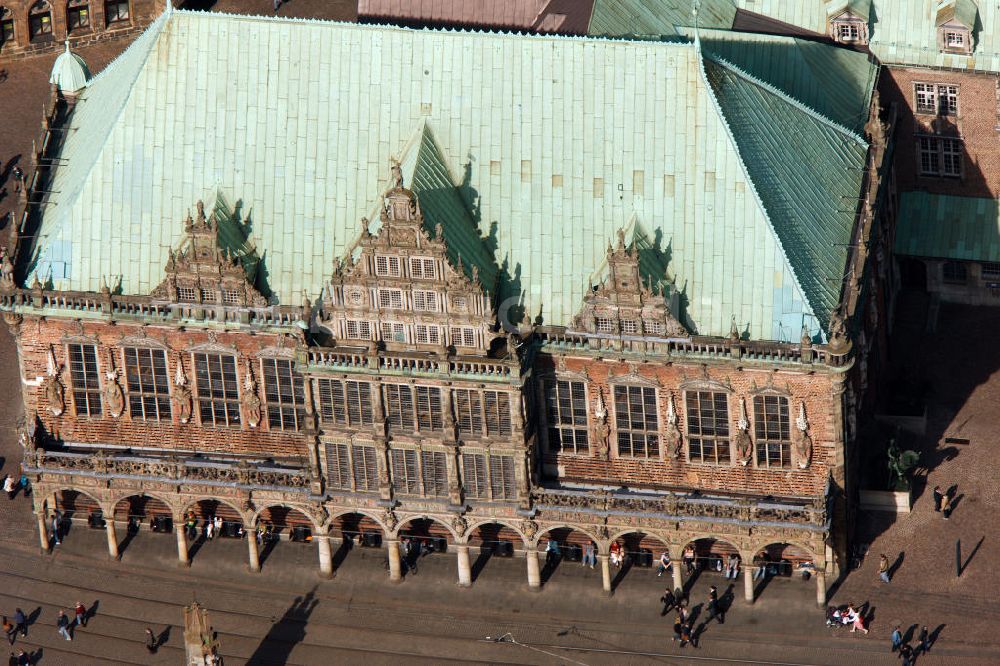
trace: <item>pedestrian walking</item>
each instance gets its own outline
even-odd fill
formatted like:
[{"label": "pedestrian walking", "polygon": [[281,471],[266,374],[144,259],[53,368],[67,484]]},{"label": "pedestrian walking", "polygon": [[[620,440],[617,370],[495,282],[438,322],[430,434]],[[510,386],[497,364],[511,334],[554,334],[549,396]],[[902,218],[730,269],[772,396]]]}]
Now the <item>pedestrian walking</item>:
[{"label": "pedestrian walking", "polygon": [[690,545],[685,547],[682,556],[682,560],[685,566],[688,575],[692,574],[696,566],[696,556],[694,547]]},{"label": "pedestrian walking", "polygon": [[557,563],[560,558],[560,548],[558,542],[550,538],[547,543],[546,552],[546,566],[551,566],[555,563]]},{"label": "pedestrian walking", "polygon": [[221,536],[222,534],[223,522],[220,516],[215,516],[213,520],[215,533]]},{"label": "pedestrian walking", "polygon": [[902,644],[902,634],[900,630],[900,626],[896,625],[893,630],[891,634],[891,652],[893,653],[897,652],[900,648]]},{"label": "pedestrian walking", "polygon": [[660,600],[663,604],[663,609],[660,616],[665,616],[677,603],[677,599],[671,589],[667,588],[662,596]]},{"label": "pedestrian walking", "polygon": [[13,478],[9,475],[5,475],[3,483],[3,489],[7,494],[9,500],[13,500],[16,494],[17,490],[17,486]]},{"label": "pedestrian walking", "polygon": [[885,554],[881,554],[879,558],[879,563],[878,574],[881,581],[885,583],[890,583],[890,574],[889,569],[890,567],[888,558]]},{"label": "pedestrian walking", "polygon": [[913,650],[909,644],[903,644],[900,648],[900,656],[902,660],[902,666],[911,666],[915,663]]},{"label": "pedestrian walking", "polygon": [[924,653],[929,652],[930,648],[928,629],[925,625],[920,630],[917,648],[915,650],[915,656]]},{"label": "pedestrian walking", "polygon": [[942,506],[941,508],[944,519],[947,520],[949,519],[952,511],[952,499],[950,494],[945,494],[942,501]]},{"label": "pedestrian walking", "polygon": [[57,509],[53,514],[51,520],[51,525],[54,542],[55,545],[61,545],[60,533],[61,519],[60,513]]},{"label": "pedestrian walking", "polygon": [[935,486],[933,489],[934,508],[935,512],[940,512],[943,498],[943,494],[939,486]]},{"label": "pedestrian walking", "polygon": [[847,611],[848,621],[852,624],[851,633],[854,633],[859,630],[866,635],[870,632],[864,625],[864,620],[861,614],[854,608],[853,603],[849,603]]},{"label": "pedestrian walking", "polygon": [[70,622],[64,611],[61,608],[57,617],[57,627],[58,633],[64,637],[68,641],[72,641],[72,637],[69,630]]},{"label": "pedestrian walking", "polygon": [[18,654],[14,663],[18,666],[30,666],[30,658],[28,654],[23,650],[19,650]]},{"label": "pedestrian walking", "polygon": [[14,178],[15,184],[15,193],[20,192],[23,187],[25,178],[24,173],[19,167],[15,166],[12,173]]},{"label": "pedestrian walking", "polygon": [[692,641],[691,634],[691,622],[684,622],[681,628],[681,632],[680,647],[683,648],[688,643]]},{"label": "pedestrian walking", "polygon": [[18,664],[18,659],[16,655],[12,652],[10,652],[8,663],[9,666],[17,666]]},{"label": "pedestrian walking", "polygon": [[150,654],[156,653],[158,646],[158,642],[151,628],[147,627],[145,630],[145,644],[147,649]]},{"label": "pedestrian walking", "polygon": [[215,524],[213,518],[208,518],[205,522],[205,532],[208,540],[213,540],[215,533]]},{"label": "pedestrian walking", "polygon": [[31,494],[31,488],[30,479],[24,474],[22,474],[19,480],[18,485],[22,489],[24,497],[29,497]]},{"label": "pedestrian walking", "polygon": [[28,636],[27,621],[26,617],[21,608],[16,608],[14,616],[15,632],[20,631],[23,638],[24,637]]},{"label": "pedestrian walking", "polygon": [[14,624],[9,620],[7,616],[3,616],[3,623],[2,621],[3,628],[10,645],[14,645],[16,634],[16,628]]},{"label": "pedestrian walking", "polygon": [[709,595],[707,603],[707,612],[708,616],[707,621],[715,619],[721,624],[723,621],[719,606],[717,586],[710,586]]},{"label": "pedestrian walking", "polygon": [[596,563],[596,544],[590,540],[584,548],[583,557],[581,561],[581,566],[589,565],[589,567],[593,569]]},{"label": "pedestrian walking", "polygon": [[87,609],[79,600],[76,604],[74,609],[75,613],[75,622],[77,626],[85,627],[87,620]]}]

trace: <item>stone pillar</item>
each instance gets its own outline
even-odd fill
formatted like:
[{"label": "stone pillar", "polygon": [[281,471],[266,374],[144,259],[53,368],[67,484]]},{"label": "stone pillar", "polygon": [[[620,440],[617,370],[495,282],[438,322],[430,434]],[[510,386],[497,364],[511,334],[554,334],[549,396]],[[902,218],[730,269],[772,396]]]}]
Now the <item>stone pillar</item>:
[{"label": "stone pillar", "polygon": [[190,560],[189,558],[185,532],[185,526],[182,521],[175,520],[174,522],[178,553],[179,564],[182,566],[190,566]]},{"label": "stone pillar", "polygon": [[683,590],[683,579],[681,569],[682,563],[680,558],[672,558],[671,563],[674,591],[679,590],[677,589]]},{"label": "stone pillar", "polygon": [[748,564],[743,566],[743,570],[745,601],[751,604],[753,604],[755,600],[754,579],[753,581],[754,567]]},{"label": "stone pillar", "polygon": [[117,537],[115,523],[113,519],[106,519],[106,532],[109,555],[111,558],[116,560],[120,557]]},{"label": "stone pillar", "polygon": [[825,607],[827,600],[826,576],[825,571],[818,570],[814,573],[817,587],[816,593],[817,605],[821,607]]},{"label": "stone pillar", "polygon": [[249,559],[249,569],[251,572],[258,573],[261,569],[259,554],[259,549],[256,536],[256,528],[246,531],[246,536],[248,545]]},{"label": "stone pillar", "polygon": [[335,574],[333,570],[332,554],[330,542],[330,537],[326,535],[315,535],[313,538],[317,543],[320,567],[320,576],[324,578],[333,578]]},{"label": "stone pillar", "polygon": [[38,528],[40,544],[40,547],[43,553],[48,553],[50,550],[49,539],[50,539],[46,523],[47,523],[46,516],[44,509],[36,511],[36,516]]},{"label": "stone pillar", "polygon": [[458,585],[461,587],[469,587],[472,585],[471,566],[469,548],[468,544],[456,544],[455,547],[457,552],[458,574]]},{"label": "stone pillar", "polygon": [[402,580],[402,568],[398,540],[394,539],[386,539],[385,543],[388,551],[388,556],[390,576],[390,581],[394,582],[398,582]]},{"label": "stone pillar", "polygon": [[598,554],[597,556],[601,568],[603,591],[609,595],[612,593],[610,566],[609,565],[609,555],[605,554]]},{"label": "stone pillar", "polygon": [[538,554],[535,547],[529,546],[525,551],[527,563],[528,588],[536,591],[541,589],[541,581]]}]

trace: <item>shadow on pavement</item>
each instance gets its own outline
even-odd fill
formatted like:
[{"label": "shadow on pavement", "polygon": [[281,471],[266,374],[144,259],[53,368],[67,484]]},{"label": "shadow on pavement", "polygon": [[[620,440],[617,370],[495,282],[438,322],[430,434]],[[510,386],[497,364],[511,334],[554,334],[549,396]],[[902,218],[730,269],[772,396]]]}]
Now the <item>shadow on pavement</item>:
[{"label": "shadow on pavement", "polygon": [[292,603],[281,618],[276,620],[264,638],[247,661],[248,666],[262,666],[266,664],[283,664],[287,662],[294,647],[305,639],[305,627],[318,602],[315,598],[316,586],[305,595],[297,597]]}]

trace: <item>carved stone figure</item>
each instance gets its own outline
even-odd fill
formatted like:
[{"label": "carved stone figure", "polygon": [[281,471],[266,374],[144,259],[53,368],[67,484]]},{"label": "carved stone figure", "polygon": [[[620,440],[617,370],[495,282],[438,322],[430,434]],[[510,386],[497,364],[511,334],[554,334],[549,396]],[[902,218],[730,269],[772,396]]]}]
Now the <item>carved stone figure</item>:
[{"label": "carved stone figure", "polygon": [[61,369],[55,358],[54,352],[50,347],[48,358],[47,376],[43,381],[41,386],[50,412],[55,416],[60,416],[65,412],[64,389],[59,377]]},{"label": "carved stone figure", "polygon": [[672,394],[668,395],[666,423],[664,431],[664,440],[666,449],[672,458],[677,459],[681,458],[682,448],[682,443],[681,434],[677,426],[677,416],[674,407]]},{"label": "carved stone figure", "polygon": [[14,279],[14,266],[7,252],[4,248],[0,248],[0,291],[7,292],[13,291],[16,287]]},{"label": "carved stone figure", "polygon": [[451,523],[455,532],[458,537],[463,537],[468,529],[468,524],[465,518],[459,515],[455,515]]},{"label": "carved stone figure", "polygon": [[190,421],[192,414],[192,394],[190,389],[187,385],[187,380],[183,372],[181,361],[178,360],[173,392],[172,397],[179,420],[183,425]]},{"label": "carved stone figure", "polygon": [[847,335],[847,327],[845,317],[841,309],[837,308],[831,316],[830,325],[830,338],[829,345],[830,351],[836,354],[846,354],[850,349],[852,344]]},{"label": "carved stone figure", "polygon": [[602,540],[607,540],[610,536],[608,527],[606,525],[602,525],[597,528],[597,536]]},{"label": "carved stone figure", "polygon": [[532,520],[526,520],[521,523],[521,529],[527,540],[532,541],[537,534],[539,529],[538,524]]},{"label": "carved stone figure", "polygon": [[603,396],[603,390],[598,389],[596,402],[593,414],[597,424],[596,428],[598,451],[600,460],[608,461],[610,457],[610,427],[607,421],[608,413]]},{"label": "carved stone figure", "polygon": [[403,188],[403,178],[400,163],[397,161],[393,160],[391,167],[391,176],[394,188]]},{"label": "carved stone figure", "polygon": [[734,440],[737,462],[742,466],[746,466],[751,462],[753,454],[753,447],[749,432],[749,423],[746,412],[745,402],[743,398],[740,398],[740,415]]},{"label": "carved stone figure", "polygon": [[796,421],[796,427],[799,433],[794,443],[797,464],[800,469],[807,469],[811,463],[813,444],[811,437],[808,433],[809,426],[805,411],[804,402],[800,403],[800,411]]},{"label": "carved stone figure", "polygon": [[248,363],[244,386],[244,390],[242,403],[243,411],[243,417],[248,426],[255,429],[261,422],[261,401],[257,394],[257,387]]},{"label": "carved stone figure", "polygon": [[103,397],[107,413],[114,418],[120,417],[124,410],[124,396],[121,388],[118,382],[118,370],[113,368],[105,374],[105,381],[103,393]]}]

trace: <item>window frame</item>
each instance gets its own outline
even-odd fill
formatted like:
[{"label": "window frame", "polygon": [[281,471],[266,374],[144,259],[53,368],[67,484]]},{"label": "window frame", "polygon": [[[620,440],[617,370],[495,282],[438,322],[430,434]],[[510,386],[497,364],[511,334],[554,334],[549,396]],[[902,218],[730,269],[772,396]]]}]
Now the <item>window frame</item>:
[{"label": "window frame", "polygon": [[390,459],[393,489],[397,493],[405,495],[422,495],[422,475],[420,467],[420,459],[418,450],[414,448],[391,448],[390,453]]},{"label": "window frame", "polygon": [[[241,429],[243,422],[240,407],[240,380],[237,357],[231,352],[192,352],[192,365],[195,369],[195,398],[198,409],[199,421],[202,427],[211,428]],[[218,359],[219,371],[221,375],[221,395],[215,395],[216,390],[215,381],[212,377],[213,369],[210,362],[212,358]],[[227,359],[232,361],[232,393],[227,385],[230,381],[225,376],[227,370],[225,366]],[[224,417],[221,423],[218,417],[217,406],[222,407]],[[210,406],[211,422],[206,422],[206,406]],[[203,356],[206,372],[202,371],[200,362]],[[203,374],[209,379],[208,386],[204,385]]]},{"label": "window frame", "polygon": [[[402,263],[401,257],[397,255],[376,254],[373,259],[376,277],[401,277],[402,273],[401,269]],[[384,264],[381,263],[384,259]]]},{"label": "window frame", "polygon": [[[684,391],[684,411],[686,419],[688,463],[718,466],[731,466],[733,461],[729,411],[729,394],[723,391],[691,389]],[[710,419],[712,423],[706,428],[705,419]],[[718,408],[720,399],[723,404],[723,411]],[[711,456],[706,455],[706,448],[711,449]],[[708,399],[708,411],[704,408]],[[726,455],[719,455],[722,450]]]},{"label": "window frame", "polygon": [[96,344],[83,342],[66,343],[65,349],[70,377],[70,386],[73,399],[74,413],[77,417],[92,418],[101,418],[103,414],[103,407],[101,391],[101,366]]},{"label": "window frame", "polygon": [[[754,395],[752,400],[754,420],[754,432],[755,464],[757,468],[783,470],[792,468],[791,451],[791,423],[790,400],[787,396],[769,393]],[[773,409],[768,406],[773,402]]]},{"label": "window frame", "polygon": [[[374,420],[373,385],[370,381],[338,378],[316,378],[314,388],[319,404],[319,416],[321,422],[328,425],[349,427],[368,426],[372,425]],[[324,400],[328,394],[329,404]]]},{"label": "window frame", "polygon": [[[305,417],[304,376],[296,371],[294,360],[276,357],[261,357],[260,362],[261,377],[264,388],[264,405],[269,429],[290,432],[297,432],[303,430]],[[278,372],[279,364],[282,369],[287,369],[287,377]],[[270,381],[274,380],[273,391]]]},{"label": "window frame", "polygon": [[[365,319],[349,319],[345,319],[344,330],[344,339],[353,340],[359,340],[372,341],[372,321]],[[352,325],[355,329],[355,334],[352,335]]]},{"label": "window frame", "polygon": [[420,452],[421,481],[424,496],[433,497],[447,497],[449,493],[448,453],[444,451],[425,450]]},{"label": "window frame", "polygon": [[[473,499],[489,500],[490,485],[488,473],[487,455],[483,452],[470,452],[461,453],[462,467],[462,486],[465,497]],[[470,469],[471,460],[472,465]]]},{"label": "window frame", "polygon": [[[127,398],[130,418],[148,421],[172,421],[172,411],[169,376],[169,362],[164,349],[140,346],[128,346],[121,349],[122,365],[125,377],[125,390]],[[156,360],[157,355],[162,359],[162,375],[159,375]],[[148,356],[148,368],[143,367],[144,356]],[[149,378],[143,376],[148,372]]]},{"label": "window frame", "polygon": [[913,83],[914,112],[919,115],[950,116],[959,116],[960,104],[961,87],[957,84],[919,81]]},{"label": "window frame", "polygon": [[[132,13],[129,0],[105,0],[104,4],[105,18],[105,22],[106,26],[130,22]],[[124,5],[125,10],[123,16],[121,10]]]},{"label": "window frame", "polygon": [[438,291],[432,290],[414,289],[412,292],[413,310],[420,312],[439,312],[441,299]]},{"label": "window frame", "polygon": [[924,177],[951,178],[961,178],[964,171],[964,142],[961,138],[919,134],[916,137],[916,151],[918,171],[919,176]]},{"label": "window frame", "polygon": [[[354,490],[354,483],[353,466],[350,455],[350,445],[345,442],[327,442],[325,446],[327,470],[326,476],[329,487],[345,490]],[[330,455],[332,450],[335,455]],[[336,472],[336,478],[333,477]]]},{"label": "window frame", "polygon": [[74,34],[92,30],[89,2],[82,2],[78,0],[68,0],[66,9],[67,23],[67,33]]},{"label": "window frame", "polygon": [[452,402],[455,412],[455,419],[458,426],[460,436],[478,439],[509,437],[513,434],[512,409],[514,405],[510,391],[461,387],[452,389]]},{"label": "window frame", "polygon": [[[407,343],[407,326],[404,322],[390,321],[380,321],[378,326],[380,339],[386,342],[399,343]],[[388,330],[389,337],[385,336]]]},{"label": "window frame", "polygon": [[441,327],[433,324],[414,324],[414,342],[417,344],[440,345],[442,340]]},{"label": "window frame", "polygon": [[980,263],[980,279],[993,281],[996,280],[1000,280],[1000,262],[989,262],[985,261]]},{"label": "window frame", "polygon": [[378,453],[374,444],[366,444],[356,443],[351,445],[351,469],[355,492],[375,492],[379,491]]},{"label": "window frame", "polygon": [[[546,421],[547,445],[550,452],[571,455],[590,455],[589,426],[589,399],[587,382],[579,379],[561,378],[557,376],[544,378],[542,387]],[[571,434],[571,447],[564,444],[567,432]],[[583,439],[582,446],[580,442],[581,434]]]},{"label": "window frame", "polygon": [[[437,263],[433,257],[417,256],[412,256],[408,258],[409,275],[412,279],[425,280],[437,280]],[[419,266],[418,270],[414,270],[415,266]]]},{"label": "window frame", "polygon": [[513,500],[517,498],[517,476],[514,455],[490,454],[488,458],[490,498],[495,501]]},{"label": "window frame", "polygon": [[[659,411],[659,391],[655,387],[626,383],[612,383],[610,387],[614,412],[616,455],[621,458],[646,459],[661,459],[661,421]],[[638,391],[641,413],[642,427],[633,427],[639,422],[634,419],[632,397]],[[627,409],[624,415],[621,409],[620,395],[625,396]],[[627,449],[623,447],[627,439]],[[640,444],[637,449],[637,437]],[[650,405],[650,394],[653,401]],[[650,422],[654,427],[650,428]]]}]

